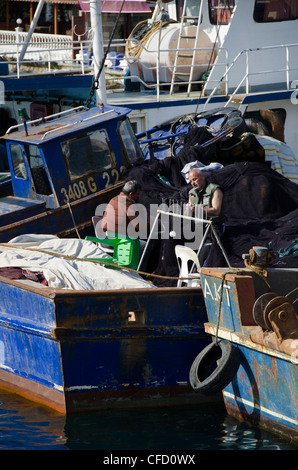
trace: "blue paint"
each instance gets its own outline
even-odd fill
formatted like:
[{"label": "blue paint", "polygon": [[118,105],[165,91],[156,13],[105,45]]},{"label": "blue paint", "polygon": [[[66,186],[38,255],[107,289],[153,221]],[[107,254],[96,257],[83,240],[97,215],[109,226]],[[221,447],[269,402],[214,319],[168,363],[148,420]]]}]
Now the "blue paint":
[{"label": "blue paint", "polygon": [[[103,292],[86,291],[82,293],[69,291],[52,294],[52,289],[25,287],[8,280],[0,283],[1,304],[0,341],[4,362],[0,364],[0,380],[4,372],[14,390],[14,384],[18,384],[18,393],[33,396],[32,390],[38,395],[33,398],[46,404],[51,392],[55,392],[56,396],[51,398],[50,406],[57,409],[57,401],[67,404],[64,413],[117,406],[124,400],[123,405],[153,402],[157,403],[161,396],[174,399],[177,394],[196,401],[201,400],[188,385],[188,371],[197,350],[205,346],[211,340],[205,335],[203,325],[206,319],[201,293],[180,289],[170,295],[167,289],[143,291]],[[132,310],[145,312],[140,322],[129,322],[129,314]]]},{"label": "blue paint", "polygon": [[28,136],[22,126],[7,133],[4,137],[7,148],[13,194],[8,197],[0,197],[0,242],[6,242],[16,236],[26,233],[50,233],[63,236],[76,234],[75,225],[82,230],[81,235],[93,234],[91,218],[95,213],[96,207],[102,202],[108,202],[118,188],[117,184],[121,182],[123,170],[130,165],[142,161],[143,156],[137,140],[126,117],[130,110],[126,108],[113,108],[105,107],[104,112],[96,107],[90,109],[82,108],[45,121],[38,121],[34,124],[27,123]]},{"label": "blue paint", "polygon": [[224,397],[227,409],[232,409],[234,414],[240,415],[245,419],[256,425],[262,425],[268,429],[279,431],[280,430],[287,434],[289,438],[297,436],[298,414],[296,403],[297,403],[297,366],[293,362],[264,353],[250,347],[238,346],[241,352],[242,361],[236,376],[228,386],[224,389]]},{"label": "blue paint", "polygon": [[[233,272],[225,277],[221,306],[219,310],[223,272],[228,272],[228,269],[211,268],[203,268],[201,276],[208,321],[205,328],[211,335],[231,341],[234,346],[239,349],[241,357],[241,363],[236,375],[223,391],[226,408],[230,415],[242,421],[247,421],[252,424],[271,431],[283,434],[290,439],[298,440],[297,381],[297,358],[289,343],[283,342],[284,338],[276,339],[274,329],[271,333],[271,343],[262,339],[262,328],[257,325],[253,317],[253,308],[255,299],[252,287],[252,282],[258,295],[268,292],[268,288],[260,276],[247,269],[244,276]],[[297,270],[280,270],[276,269],[269,270],[267,279],[276,295],[284,296],[297,285]],[[291,341],[289,336],[287,342]]]}]

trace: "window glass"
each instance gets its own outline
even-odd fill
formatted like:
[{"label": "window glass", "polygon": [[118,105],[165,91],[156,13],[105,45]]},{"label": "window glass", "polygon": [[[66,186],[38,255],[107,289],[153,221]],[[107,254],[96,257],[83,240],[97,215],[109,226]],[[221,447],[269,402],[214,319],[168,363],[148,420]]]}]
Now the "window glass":
[{"label": "window glass", "polygon": [[23,154],[22,149],[19,145],[15,144],[10,144],[10,150],[13,167],[14,173],[16,177],[23,179],[27,179],[27,174],[24,162]]},{"label": "window glass", "polygon": [[33,180],[37,194],[49,195],[53,193],[52,192],[51,186],[45,169],[44,164],[39,148],[35,145],[29,144],[25,148]]},{"label": "window glass", "polygon": [[[198,23],[197,19],[192,19],[189,17],[197,17],[199,13],[200,9],[200,1],[198,0],[188,0],[186,6],[186,14],[189,18],[188,17],[188,22],[191,22],[192,24],[196,24]],[[200,0],[202,1],[204,0]]]},{"label": "window glass", "polygon": [[235,5],[235,0],[208,0],[210,24],[228,24]]},{"label": "window glass", "polygon": [[268,22],[281,21],[294,20],[298,18],[298,0],[284,0],[280,1],[270,0],[255,0],[254,13],[253,15],[256,22]]},{"label": "window glass", "polygon": [[30,145],[26,146],[26,152],[28,159],[30,168],[32,168],[39,167],[44,165],[43,162],[42,158],[40,154],[39,148],[35,145],[28,144]]},{"label": "window glass", "polygon": [[62,152],[66,160],[71,179],[81,177],[89,173],[110,168],[115,165],[115,158],[108,140],[108,137],[106,131],[102,129],[73,139],[68,140],[62,143]]},{"label": "window glass", "polygon": [[127,118],[121,122],[119,128],[120,135],[123,145],[125,154],[128,159],[129,163],[134,163],[143,160],[143,156],[142,151],[139,145],[139,143],[135,135],[130,122]]}]

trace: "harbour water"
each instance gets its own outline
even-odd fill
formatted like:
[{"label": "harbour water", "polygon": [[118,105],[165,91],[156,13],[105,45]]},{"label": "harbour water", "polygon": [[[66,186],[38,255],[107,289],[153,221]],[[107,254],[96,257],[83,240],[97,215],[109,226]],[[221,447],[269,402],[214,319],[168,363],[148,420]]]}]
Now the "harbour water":
[{"label": "harbour water", "polygon": [[65,450],[96,450],[104,463],[113,463],[103,459],[117,458],[121,455],[139,455],[139,451],[145,451],[149,455],[173,455],[177,452],[185,456],[187,451],[191,451],[195,457],[200,450],[298,450],[298,446],[284,438],[241,423],[227,416],[224,405],[220,403],[197,406],[184,406],[165,408],[122,410],[110,410],[74,415],[66,418],[49,409],[6,392],[0,390],[0,450]]}]

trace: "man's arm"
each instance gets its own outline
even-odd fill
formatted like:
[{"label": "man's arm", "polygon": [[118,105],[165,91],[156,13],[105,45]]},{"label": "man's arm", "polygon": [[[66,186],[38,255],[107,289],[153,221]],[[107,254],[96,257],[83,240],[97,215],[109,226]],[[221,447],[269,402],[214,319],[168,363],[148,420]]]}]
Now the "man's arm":
[{"label": "man's arm", "polygon": [[223,194],[222,190],[218,188],[214,191],[211,202],[211,207],[207,209],[207,215],[208,217],[212,216],[212,217],[221,215],[220,214],[222,205]]}]

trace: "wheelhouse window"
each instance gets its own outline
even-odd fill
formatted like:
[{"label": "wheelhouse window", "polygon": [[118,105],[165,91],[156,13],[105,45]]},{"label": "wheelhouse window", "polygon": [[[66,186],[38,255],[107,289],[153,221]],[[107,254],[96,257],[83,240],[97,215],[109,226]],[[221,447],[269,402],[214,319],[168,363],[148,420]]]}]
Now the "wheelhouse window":
[{"label": "wheelhouse window", "polygon": [[[189,16],[188,21],[191,21],[192,24],[197,24],[198,22],[197,18],[196,18],[198,15],[200,7],[200,1],[204,1],[202,0],[188,0],[186,6],[186,16]],[[182,11],[180,11],[179,19],[181,22],[181,15]]]},{"label": "wheelhouse window", "polygon": [[86,175],[89,173],[111,168],[115,166],[115,157],[111,148],[106,131],[102,129],[65,141],[61,144],[62,150],[71,179],[75,179]]},{"label": "wheelhouse window", "polygon": [[259,23],[268,22],[282,21],[295,20],[298,18],[298,0],[285,0],[281,1],[269,0],[255,0],[254,11],[253,17],[255,21]]},{"label": "wheelhouse window", "polygon": [[48,195],[52,194],[52,190],[44,164],[39,148],[35,145],[30,144],[25,146],[25,150],[26,152],[29,165],[34,183],[36,191],[39,194]]},{"label": "wheelhouse window", "polygon": [[120,125],[118,129],[122,143],[122,148],[127,159],[129,164],[133,164],[137,162],[141,162],[143,160],[143,156],[142,151],[139,145],[139,143],[135,135],[130,122],[127,118],[126,120],[121,121]]},{"label": "wheelhouse window", "polygon": [[235,0],[208,0],[209,13],[210,23],[215,25],[218,24],[228,24],[229,22],[235,6]]},{"label": "wheelhouse window", "polygon": [[10,144],[10,151],[13,168],[14,173],[17,178],[26,179],[27,179],[27,174],[24,161],[22,148],[17,144]]}]

